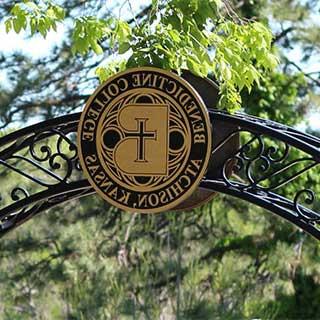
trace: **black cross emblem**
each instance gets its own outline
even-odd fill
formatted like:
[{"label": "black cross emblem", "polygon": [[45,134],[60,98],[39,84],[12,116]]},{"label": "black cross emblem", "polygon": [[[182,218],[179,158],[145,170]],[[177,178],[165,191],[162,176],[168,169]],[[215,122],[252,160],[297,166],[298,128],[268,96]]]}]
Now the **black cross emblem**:
[{"label": "black cross emblem", "polygon": [[139,162],[148,162],[145,158],[145,139],[149,139],[156,140],[156,131],[146,131],[146,123],[148,119],[146,118],[136,118],[137,124],[137,131],[132,131],[125,134],[126,137],[132,137],[137,138],[137,157],[136,161]]}]

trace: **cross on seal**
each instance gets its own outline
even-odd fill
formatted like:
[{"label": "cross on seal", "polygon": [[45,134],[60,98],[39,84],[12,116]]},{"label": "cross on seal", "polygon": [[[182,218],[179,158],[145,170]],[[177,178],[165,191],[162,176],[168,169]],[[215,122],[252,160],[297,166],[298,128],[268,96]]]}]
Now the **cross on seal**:
[{"label": "cross on seal", "polygon": [[136,162],[148,162],[145,158],[145,140],[147,139],[156,140],[156,131],[147,131],[146,128],[146,123],[148,119],[146,118],[136,118],[137,124],[137,131],[132,131],[125,134],[126,137],[130,137],[138,139],[137,140],[137,157]]}]

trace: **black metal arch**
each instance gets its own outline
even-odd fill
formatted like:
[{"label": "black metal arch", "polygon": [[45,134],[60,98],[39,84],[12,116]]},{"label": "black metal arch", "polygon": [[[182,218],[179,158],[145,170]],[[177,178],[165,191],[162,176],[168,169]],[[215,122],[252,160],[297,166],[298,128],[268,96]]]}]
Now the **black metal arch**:
[{"label": "black metal arch", "polygon": [[[264,208],[286,219],[320,240],[320,205],[313,190],[316,185],[317,170],[320,162],[320,139],[281,124],[243,114],[232,115],[216,110],[209,110],[210,116],[213,126],[213,135],[214,143],[211,164],[206,176],[201,183],[201,187],[240,198]],[[41,212],[63,202],[95,193],[83,175],[78,160],[76,142],[76,133],[80,112],[50,120],[16,131],[0,138],[0,236],[4,234]],[[232,168],[233,175],[229,176]]]}]

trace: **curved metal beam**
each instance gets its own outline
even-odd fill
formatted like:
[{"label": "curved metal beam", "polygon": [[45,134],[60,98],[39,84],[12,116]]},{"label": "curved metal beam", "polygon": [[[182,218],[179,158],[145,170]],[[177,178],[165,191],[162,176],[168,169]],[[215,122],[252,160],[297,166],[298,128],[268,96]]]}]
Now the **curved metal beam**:
[{"label": "curved metal beam", "polygon": [[[317,200],[311,184],[301,188],[299,181],[301,177],[316,173],[320,160],[320,139],[275,122],[241,114],[232,115],[216,110],[209,110],[214,130],[214,144],[212,152],[212,162],[219,164],[210,167],[201,184],[204,188],[231,195],[262,207],[284,218],[320,240],[320,204]],[[1,183],[0,192],[3,204],[0,200],[0,236],[26,221],[38,213],[66,201],[95,193],[83,175],[78,160],[76,142],[76,133],[80,112],[47,121],[17,131],[0,138],[0,175],[7,183]],[[218,131],[221,126],[229,126],[227,133],[220,135]],[[229,144],[240,135],[241,145]],[[233,176],[229,176],[230,167],[233,167]],[[13,183],[17,177],[21,186]],[[232,148],[225,152],[227,145]]]},{"label": "curved metal beam", "polygon": [[[272,192],[264,193],[248,191],[244,191],[238,188],[230,187],[221,181],[213,180],[203,180],[200,185],[204,188],[226,194],[249,202],[276,214],[281,217],[294,224],[306,232],[307,232],[316,238],[320,240],[319,228],[317,228],[317,222],[320,218],[319,214],[305,208],[301,205],[297,211],[297,205],[293,202]],[[300,209],[304,214],[300,213]]]}]

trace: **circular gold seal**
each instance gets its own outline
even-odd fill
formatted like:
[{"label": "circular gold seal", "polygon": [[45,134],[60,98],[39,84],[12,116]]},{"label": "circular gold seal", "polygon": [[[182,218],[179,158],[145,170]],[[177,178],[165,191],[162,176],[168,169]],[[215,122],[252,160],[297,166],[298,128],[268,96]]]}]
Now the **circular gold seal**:
[{"label": "circular gold seal", "polygon": [[90,183],[100,196],[113,205],[127,211],[136,212],[153,213],[171,209],[190,196],[197,187],[207,168],[210,156],[211,146],[211,130],[209,118],[205,105],[195,90],[184,80],[174,73],[151,67],[129,69],[114,76],[100,86],[89,99],[81,116],[78,129],[78,150],[81,165]]}]

